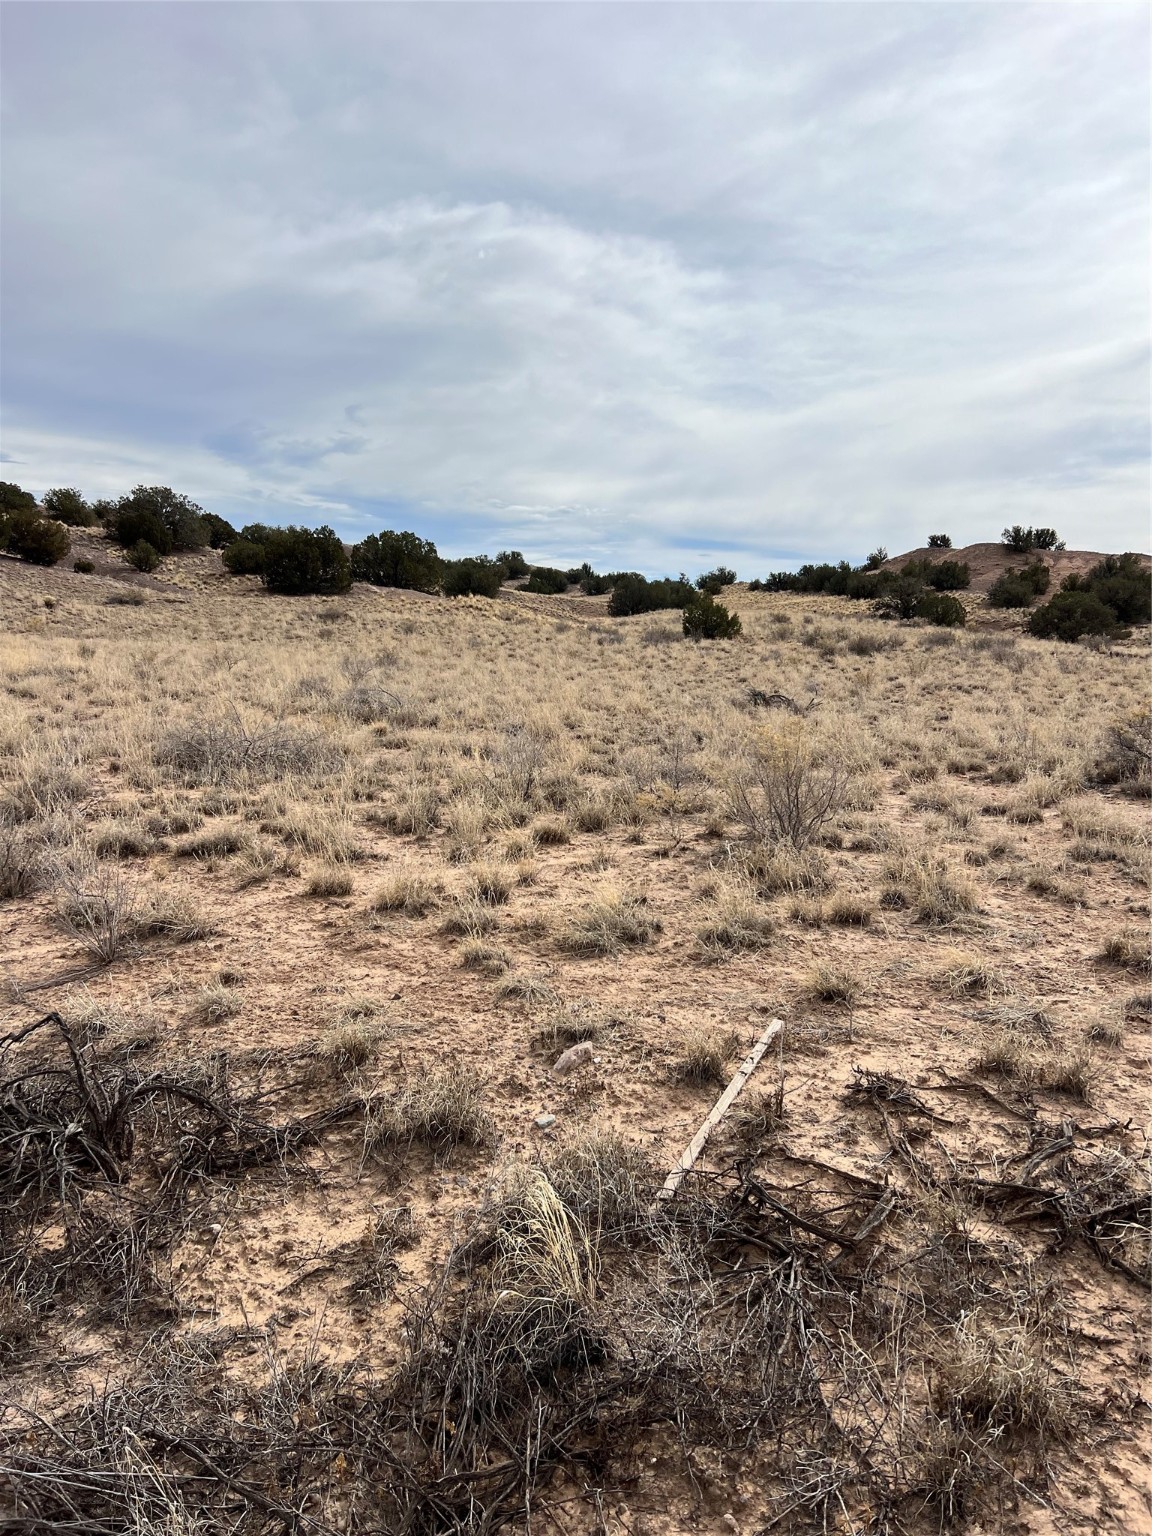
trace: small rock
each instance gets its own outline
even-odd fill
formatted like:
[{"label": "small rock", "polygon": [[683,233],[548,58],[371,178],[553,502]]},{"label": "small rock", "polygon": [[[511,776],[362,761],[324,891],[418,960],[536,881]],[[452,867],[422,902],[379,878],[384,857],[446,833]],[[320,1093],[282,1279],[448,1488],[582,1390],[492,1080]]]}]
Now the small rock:
[{"label": "small rock", "polygon": [[562,1054],[553,1066],[552,1073],[554,1077],[563,1078],[569,1075],[579,1067],[593,1059],[593,1047],[590,1041],[584,1041],[571,1047]]},{"label": "small rock", "polygon": [[219,1236],[222,1231],[222,1225],[219,1223],[210,1223],[207,1228],[207,1232],[214,1237]]},{"label": "small rock", "polygon": [[537,1128],[542,1130],[547,1129],[556,1123],[558,1117],[551,1113],[543,1113],[535,1117],[534,1123]]}]

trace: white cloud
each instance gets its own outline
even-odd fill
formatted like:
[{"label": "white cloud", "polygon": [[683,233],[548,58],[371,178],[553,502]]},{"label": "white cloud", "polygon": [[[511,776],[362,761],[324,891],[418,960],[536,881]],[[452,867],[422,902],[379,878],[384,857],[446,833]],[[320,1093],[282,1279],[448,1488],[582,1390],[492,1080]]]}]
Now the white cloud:
[{"label": "white cloud", "polygon": [[931,524],[966,542],[1018,520],[1056,524],[1070,541],[1100,547],[1147,542],[1147,16],[1133,7],[1048,10],[1016,7],[370,8],[170,7],[124,16],[114,7],[81,8],[65,41],[28,7],[5,27],[12,116],[6,129],[6,448],[31,486],[73,482],[104,492],[134,478],[169,480],[233,516],[327,517],[349,534],[402,515],[458,549],[512,541],[535,555],[674,568],[698,551],[755,570],[776,551],[831,555],[918,543]]}]

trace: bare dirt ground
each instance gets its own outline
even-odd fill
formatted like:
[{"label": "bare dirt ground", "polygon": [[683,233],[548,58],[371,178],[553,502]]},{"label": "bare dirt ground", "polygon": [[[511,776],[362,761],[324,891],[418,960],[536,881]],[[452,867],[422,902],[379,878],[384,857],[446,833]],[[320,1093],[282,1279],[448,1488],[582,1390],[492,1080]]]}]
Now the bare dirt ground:
[{"label": "bare dirt ground", "polygon": [[[904,553],[885,562],[884,569],[901,569],[910,561],[946,559],[968,564],[971,576],[971,587],[956,595],[962,600],[966,597],[983,597],[996,579],[1009,569],[1021,567],[1031,562],[1042,561],[1051,571],[1050,592],[1055,593],[1065,578],[1072,574],[1083,575],[1104,557],[1104,553],[1076,550],[1037,550],[1025,555],[1011,553],[999,542],[983,542],[956,549],[939,550],[925,547]],[[1152,557],[1139,555],[1141,561],[1152,573]]]},{"label": "bare dirt ground", "polygon": [[[0,564],[0,1032],[0,1218],[2,1226],[0,1511],[12,1530],[542,1532],[1135,1532],[1152,1530],[1148,1491],[1149,822],[1137,765],[1117,745],[1147,732],[1147,634],[1108,652],[1009,634],[973,593],[964,634],[881,623],[842,599],[730,593],[745,630],[734,642],[685,644],[675,614],[611,621],[601,599],[448,600],[358,586],[341,598],[273,599],[208,555],[171,562],[150,582]],[[675,1201],[657,1209],[653,1194],[751,1044],[775,1016],[785,1029]],[[817,702],[804,716],[753,706],[751,689]],[[564,1078],[550,1070],[565,1048],[587,1039],[591,1056]]]}]

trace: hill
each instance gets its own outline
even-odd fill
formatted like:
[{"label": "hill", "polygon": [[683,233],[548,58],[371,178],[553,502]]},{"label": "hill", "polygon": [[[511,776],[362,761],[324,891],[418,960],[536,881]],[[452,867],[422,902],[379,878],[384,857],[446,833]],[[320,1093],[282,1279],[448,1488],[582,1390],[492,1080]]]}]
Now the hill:
[{"label": "hill", "polygon": [[[910,561],[952,559],[969,565],[971,573],[971,593],[985,594],[994,581],[1007,570],[1040,559],[1047,565],[1052,573],[1051,590],[1055,591],[1066,576],[1073,574],[1082,575],[1106,557],[1104,553],[1078,550],[1046,551],[1037,550],[1025,555],[1008,551],[1000,542],[990,543],[977,543],[958,549],[941,550],[924,547],[890,558],[880,569],[900,570]],[[1139,558],[1152,575],[1152,556],[1140,553]]]}]

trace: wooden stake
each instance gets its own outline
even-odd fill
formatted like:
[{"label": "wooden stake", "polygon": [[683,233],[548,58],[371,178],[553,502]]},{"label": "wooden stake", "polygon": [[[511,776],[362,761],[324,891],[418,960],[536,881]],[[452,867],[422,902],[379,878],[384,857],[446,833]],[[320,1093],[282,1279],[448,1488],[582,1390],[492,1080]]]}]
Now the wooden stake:
[{"label": "wooden stake", "polygon": [[668,1176],[657,1197],[658,1203],[673,1198],[684,1177],[697,1160],[712,1132],[739,1094],[771,1042],[783,1028],[783,1021],[775,1018],[769,1024],[681,1156],[675,1168]]}]

